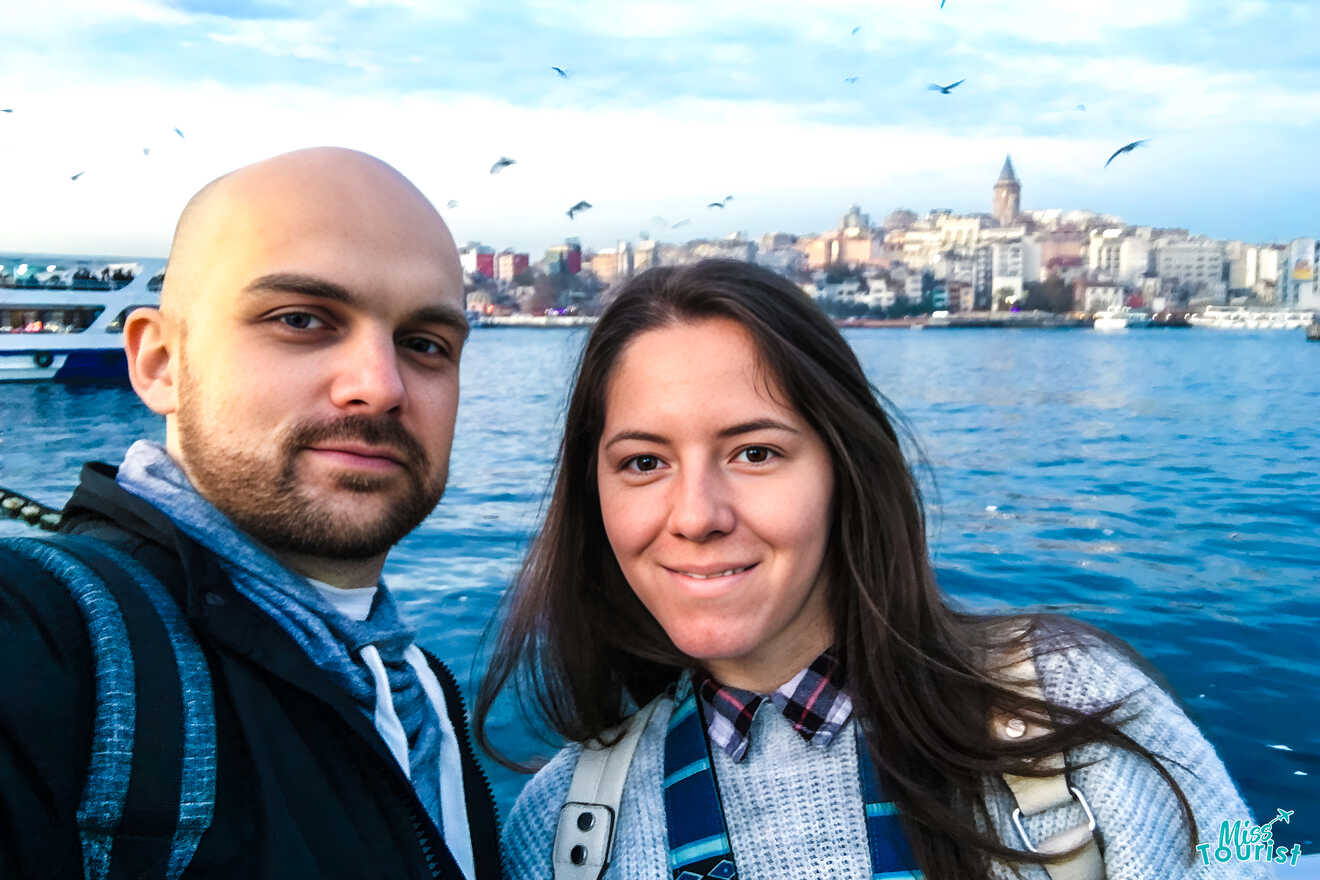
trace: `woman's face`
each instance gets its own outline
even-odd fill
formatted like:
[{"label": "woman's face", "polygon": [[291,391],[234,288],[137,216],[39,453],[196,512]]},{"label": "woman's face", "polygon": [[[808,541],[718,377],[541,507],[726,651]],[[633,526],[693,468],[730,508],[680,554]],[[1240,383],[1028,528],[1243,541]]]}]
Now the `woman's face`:
[{"label": "woman's face", "polygon": [[679,649],[724,683],[759,691],[772,691],[808,664],[833,641],[823,565],[828,540],[833,483],[831,461],[825,444],[796,411],[781,403],[779,389],[768,386],[750,335],[731,319],[708,319],[663,327],[639,335],[623,350],[607,387],[605,425],[598,451],[597,475],[601,510],[608,539],[629,585]]}]

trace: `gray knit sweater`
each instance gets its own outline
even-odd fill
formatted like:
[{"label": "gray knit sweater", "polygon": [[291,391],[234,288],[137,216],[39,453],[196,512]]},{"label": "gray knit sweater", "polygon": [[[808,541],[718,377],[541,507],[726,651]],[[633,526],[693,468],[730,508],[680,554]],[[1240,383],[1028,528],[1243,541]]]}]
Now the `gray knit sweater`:
[{"label": "gray knit sweater", "polygon": [[[777,880],[781,878],[867,878],[870,870],[851,722],[826,748],[807,744],[768,700],[756,711],[746,758],[735,765],[720,748],[711,751],[741,880]],[[1039,656],[1037,665],[1046,697],[1060,704],[1088,711],[1130,695],[1127,712],[1139,713],[1123,730],[1164,760],[1194,809],[1198,841],[1216,844],[1221,820],[1247,820],[1246,808],[1215,751],[1169,696],[1110,646],[1089,638],[1084,647]],[[1269,878],[1268,868],[1258,863],[1203,864],[1189,861],[1187,836],[1175,795],[1147,761],[1126,751],[1090,745],[1070,754],[1070,763],[1095,762],[1069,776],[1093,807],[1109,880],[1170,880],[1174,878]],[[672,704],[665,701],[656,711],[642,737],[630,769],[621,806],[614,861],[604,876],[610,880],[667,879],[665,814],[661,794],[664,737]],[[504,859],[510,880],[546,880],[552,876],[551,851],[558,815],[580,752],[579,744],[568,745],[529,782],[517,800],[503,832]],[[988,779],[984,794],[994,827],[1006,845],[1022,846],[1010,819],[1015,803],[1004,782]],[[1042,813],[1026,826],[1035,841],[1080,821],[1080,812],[1071,807]],[[1023,865],[1021,876],[1030,880],[1049,880],[1041,866]],[[1016,876],[1007,866],[996,866],[994,878]]]}]

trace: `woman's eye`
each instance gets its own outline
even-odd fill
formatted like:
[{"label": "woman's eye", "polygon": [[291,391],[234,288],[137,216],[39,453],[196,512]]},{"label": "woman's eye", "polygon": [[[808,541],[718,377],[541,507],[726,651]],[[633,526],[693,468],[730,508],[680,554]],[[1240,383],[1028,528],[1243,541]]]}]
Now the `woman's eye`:
[{"label": "woman's eye", "polygon": [[324,326],[326,323],[316,316],[309,313],[286,313],[278,317],[279,321],[292,328],[301,330],[308,329],[316,329],[320,326]]},{"label": "woman's eye", "polygon": [[778,454],[772,449],[764,446],[749,446],[740,451],[736,457],[752,464],[759,464],[767,462]]},{"label": "woman's eye", "polygon": [[654,471],[660,466],[660,461],[657,457],[649,455],[639,455],[628,459],[624,464],[625,469],[643,473]]}]

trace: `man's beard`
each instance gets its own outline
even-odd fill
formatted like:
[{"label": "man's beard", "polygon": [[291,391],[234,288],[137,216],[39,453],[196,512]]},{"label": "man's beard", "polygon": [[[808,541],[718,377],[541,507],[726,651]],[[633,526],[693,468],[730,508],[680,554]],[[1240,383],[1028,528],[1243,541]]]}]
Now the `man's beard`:
[{"label": "man's beard", "polygon": [[[196,396],[181,388],[178,422],[179,441],[189,476],[198,492],[246,533],[275,551],[336,560],[362,560],[382,555],[427,518],[444,493],[446,473],[443,469],[428,481],[429,459],[421,445],[394,419],[381,416],[350,415],[332,421],[298,423],[280,436],[272,436],[267,447],[276,450],[272,458],[249,451],[223,448],[209,441]],[[335,441],[359,442],[388,449],[402,462],[407,488],[401,493],[395,488],[382,513],[368,521],[361,521],[310,494],[297,478],[296,456],[302,449]],[[343,471],[332,478],[333,484],[349,493],[382,495],[400,475],[377,476]]]}]

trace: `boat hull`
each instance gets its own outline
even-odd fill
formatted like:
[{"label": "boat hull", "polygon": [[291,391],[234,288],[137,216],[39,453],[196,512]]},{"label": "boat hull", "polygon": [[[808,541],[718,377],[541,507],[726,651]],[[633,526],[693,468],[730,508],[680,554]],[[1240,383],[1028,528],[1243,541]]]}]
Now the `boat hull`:
[{"label": "boat hull", "polygon": [[128,384],[127,359],[122,349],[111,349],[88,349],[60,352],[43,349],[27,351],[0,352],[0,382],[49,381],[76,383]]}]

